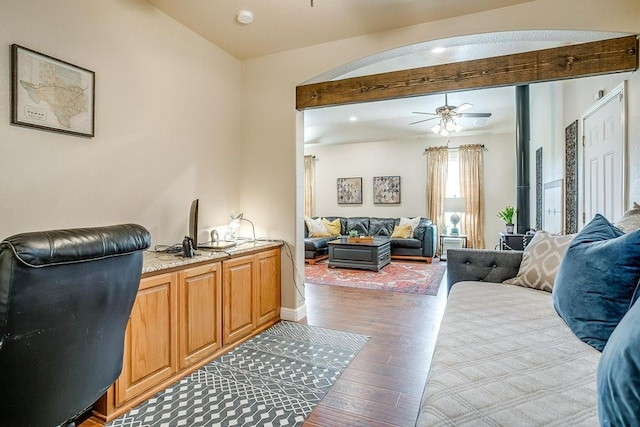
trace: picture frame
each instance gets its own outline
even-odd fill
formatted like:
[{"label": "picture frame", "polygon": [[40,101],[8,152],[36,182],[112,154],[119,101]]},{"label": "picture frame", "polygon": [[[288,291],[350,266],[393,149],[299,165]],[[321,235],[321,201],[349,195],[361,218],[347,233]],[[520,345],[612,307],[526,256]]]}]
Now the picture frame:
[{"label": "picture frame", "polygon": [[16,44],[11,44],[11,123],[20,126],[93,138],[95,125],[95,72],[52,57]]},{"label": "picture frame", "polygon": [[337,204],[362,204],[362,177],[351,177],[349,178],[337,178]]},{"label": "picture frame", "polygon": [[373,196],[374,204],[399,204],[401,200],[401,176],[378,176],[373,178]]}]

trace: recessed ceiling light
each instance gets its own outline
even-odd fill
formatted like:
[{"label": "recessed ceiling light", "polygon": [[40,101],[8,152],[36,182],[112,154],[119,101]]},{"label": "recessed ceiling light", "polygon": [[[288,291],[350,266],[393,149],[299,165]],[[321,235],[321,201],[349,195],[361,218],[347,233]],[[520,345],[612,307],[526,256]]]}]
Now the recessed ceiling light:
[{"label": "recessed ceiling light", "polygon": [[249,24],[253,22],[254,16],[252,12],[248,10],[239,10],[237,15],[237,19],[240,23],[245,24]]},{"label": "recessed ceiling light", "polygon": [[358,120],[358,118],[354,116],[351,116],[349,119],[349,121],[353,122]]},{"label": "recessed ceiling light", "polygon": [[437,47],[430,50],[434,53],[440,53],[444,51],[446,49],[443,47]]}]

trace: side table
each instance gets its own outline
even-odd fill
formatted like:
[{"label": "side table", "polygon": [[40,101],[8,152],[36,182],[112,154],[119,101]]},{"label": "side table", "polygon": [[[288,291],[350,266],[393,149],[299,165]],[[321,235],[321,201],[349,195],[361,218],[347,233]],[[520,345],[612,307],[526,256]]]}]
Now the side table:
[{"label": "side table", "polygon": [[440,245],[441,251],[440,260],[446,260],[446,254],[448,249],[457,248],[467,248],[467,235],[457,234],[459,235],[440,235]]}]

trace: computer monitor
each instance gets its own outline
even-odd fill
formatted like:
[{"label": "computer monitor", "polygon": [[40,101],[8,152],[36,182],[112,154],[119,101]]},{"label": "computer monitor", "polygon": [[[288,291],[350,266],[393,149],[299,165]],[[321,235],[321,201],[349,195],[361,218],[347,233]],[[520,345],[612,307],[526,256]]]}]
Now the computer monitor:
[{"label": "computer monitor", "polygon": [[198,215],[199,199],[194,199],[191,205],[189,217],[189,236],[193,241],[193,247],[196,248],[198,247],[198,240],[197,242],[198,234]]}]

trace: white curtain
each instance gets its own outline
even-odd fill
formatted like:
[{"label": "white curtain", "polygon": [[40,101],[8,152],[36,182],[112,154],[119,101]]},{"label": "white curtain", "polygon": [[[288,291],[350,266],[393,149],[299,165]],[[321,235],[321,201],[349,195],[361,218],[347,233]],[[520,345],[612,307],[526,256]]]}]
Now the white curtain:
[{"label": "white curtain", "polygon": [[467,238],[467,246],[471,248],[484,248],[483,209],[483,149],[481,145],[477,144],[471,145],[463,145],[459,147],[460,180],[461,196],[466,198],[466,210],[462,218],[462,222]]},{"label": "white curtain", "polygon": [[308,155],[304,157],[304,192],[305,190],[304,198],[304,213],[305,217],[311,217],[313,213],[313,189],[315,160],[315,156]]},{"label": "white curtain", "polygon": [[[432,147],[427,149],[427,181],[426,185],[427,191],[427,212],[429,217],[436,226],[439,235],[444,233],[446,222],[444,212],[444,200],[446,193],[446,187],[448,168],[448,147],[444,146]],[[440,254],[439,239],[438,244],[437,253]]]}]

